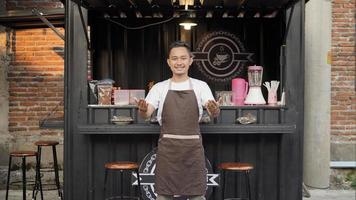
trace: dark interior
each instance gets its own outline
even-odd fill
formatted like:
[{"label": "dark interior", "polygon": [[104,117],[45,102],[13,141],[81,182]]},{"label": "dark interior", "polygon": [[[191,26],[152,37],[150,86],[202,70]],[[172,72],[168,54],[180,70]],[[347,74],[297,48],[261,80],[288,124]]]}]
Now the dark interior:
[{"label": "dark interior", "polygon": [[[131,0],[124,1],[108,0],[103,1],[93,0],[79,1],[83,7],[88,7],[91,44],[90,45],[92,61],[92,79],[97,80],[108,78],[115,80],[115,86],[129,89],[146,88],[149,81],[157,82],[169,78],[171,73],[166,62],[166,54],[169,44],[176,40],[183,40],[191,44],[192,52],[197,48],[197,44],[205,35],[214,31],[227,31],[237,36],[243,45],[246,52],[253,54],[251,61],[243,64],[236,76],[247,79],[247,65],[259,65],[264,66],[263,81],[280,80],[283,75],[283,67],[280,63],[280,50],[284,42],[286,26],[286,9],[295,3],[295,0],[245,0],[235,1],[229,0],[221,1],[207,0],[201,1],[195,0],[193,5],[185,6],[184,1],[158,0],[143,1]],[[198,70],[194,62],[190,71],[190,76],[207,82],[213,91],[224,90],[231,90],[231,84],[230,79],[222,82],[210,80]],[[178,23],[189,20],[199,24],[187,32]],[[266,93],[265,89],[261,90]]]},{"label": "dark interior", "polygon": [[[201,38],[208,33],[214,31],[227,31],[236,35],[245,47],[246,51],[253,54],[252,58],[253,62],[245,63],[244,68],[238,76],[243,77],[247,79],[247,66],[256,64],[264,67],[263,80],[279,80],[280,75],[280,47],[283,43],[285,26],[284,13],[281,13],[273,18],[248,18],[236,19],[216,18],[194,19],[198,25],[189,31],[185,31],[177,24],[184,19],[174,19],[168,23],[164,23],[137,30],[129,30],[124,28],[97,15],[93,16],[90,21],[92,48],[94,49],[93,54],[93,79],[97,80],[108,78],[115,80],[115,85],[124,88],[132,89],[141,88],[146,88],[147,83],[152,80],[156,82],[169,78],[171,73],[166,62],[166,52],[169,45],[173,41],[182,39],[190,43],[192,50],[196,49],[197,44]],[[229,81],[225,82],[213,82],[203,75],[197,68],[194,62],[190,70],[190,76],[203,80],[209,83],[213,91],[220,90],[231,90],[231,85]],[[164,21],[164,19],[117,19],[116,21],[131,27],[140,26]]]}]

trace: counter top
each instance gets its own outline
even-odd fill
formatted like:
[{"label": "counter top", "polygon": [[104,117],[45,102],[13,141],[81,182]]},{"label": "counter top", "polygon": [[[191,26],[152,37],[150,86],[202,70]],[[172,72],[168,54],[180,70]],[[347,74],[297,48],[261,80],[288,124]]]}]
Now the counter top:
[{"label": "counter top", "polygon": [[[292,124],[252,124],[248,125],[234,124],[210,124],[206,125],[200,125],[202,134],[290,134],[294,133],[296,129],[296,125]],[[153,124],[131,124],[127,125],[95,124],[90,125],[78,125],[79,134],[159,134],[160,130],[159,125]]]}]

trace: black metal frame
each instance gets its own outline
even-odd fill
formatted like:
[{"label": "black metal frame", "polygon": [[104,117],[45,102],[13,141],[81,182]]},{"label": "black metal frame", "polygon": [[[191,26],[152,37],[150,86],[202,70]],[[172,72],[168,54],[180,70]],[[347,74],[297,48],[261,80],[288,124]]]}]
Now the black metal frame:
[{"label": "black metal frame", "polygon": [[[106,167],[105,171],[104,180],[104,188],[103,192],[104,196],[104,200],[116,199],[120,199],[122,200],[126,199],[130,200],[131,199],[136,199],[140,200],[142,197],[141,187],[140,178],[137,179],[138,183],[138,196],[136,197],[132,196],[128,196],[124,195],[124,181],[123,174],[124,176],[124,171],[129,171],[127,172],[135,171],[137,177],[140,177],[138,169],[133,170],[131,169],[119,170],[111,169],[107,169]],[[120,195],[118,196],[113,196],[107,197],[106,192],[107,181],[107,177],[109,172],[115,172],[118,171],[120,172]]]},{"label": "black metal frame", "polygon": [[243,200],[241,199],[253,200],[251,196],[251,192],[250,177],[250,170],[237,171],[233,171],[232,172],[236,173],[241,174],[245,177],[245,183],[246,185],[244,186],[247,194],[247,197],[243,197],[242,198],[241,193],[239,197],[234,197],[226,199],[225,198],[226,177],[226,173],[231,171],[232,170],[220,170],[220,182],[222,182],[220,189],[221,195],[221,199],[224,200]]},{"label": "black metal frame", "polygon": [[[26,186],[27,182],[26,177],[26,157],[32,157],[30,156],[14,156],[10,153],[9,157],[9,161],[7,178],[6,191],[5,200],[8,200],[9,190],[9,189],[11,182],[10,178],[11,176],[11,172],[12,158],[15,157],[21,157],[22,163],[21,162],[22,178],[22,184],[23,200],[26,200]],[[35,190],[40,190],[41,194],[41,200],[43,200],[42,185],[40,178],[39,163],[39,159],[38,152],[35,156],[36,160],[36,164],[35,169],[36,173],[35,174],[34,186],[32,194],[32,199],[36,199],[36,195]]]},{"label": "black metal frame", "polygon": [[4,26],[6,26],[17,29],[26,28],[39,28],[46,27],[49,25],[45,23],[44,24],[43,18],[55,27],[64,27],[64,22],[65,18],[64,9],[60,8],[56,8],[58,9],[44,9],[40,11],[44,14],[42,14],[41,17],[35,14],[30,10],[25,10],[21,11],[17,10],[5,12],[1,12],[0,15],[0,24]]},{"label": "black metal frame", "polygon": [[[56,144],[50,145],[51,149],[52,147],[53,165],[54,165],[53,168],[55,176],[55,183],[57,190],[59,199],[62,200],[63,200],[63,196],[62,191],[60,186],[59,175],[58,162],[57,157]],[[41,171],[41,163],[42,147],[44,146],[40,145],[37,145],[38,160],[38,164],[37,168],[38,172],[38,176],[40,191],[41,198],[43,198],[43,195],[42,186],[40,173]],[[37,187],[35,187],[33,193],[34,191],[34,198],[36,199],[39,188]]]}]

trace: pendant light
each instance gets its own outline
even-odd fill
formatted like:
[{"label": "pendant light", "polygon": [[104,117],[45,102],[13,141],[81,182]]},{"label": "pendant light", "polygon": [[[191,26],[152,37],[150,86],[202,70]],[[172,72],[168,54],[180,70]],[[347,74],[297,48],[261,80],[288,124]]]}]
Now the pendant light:
[{"label": "pendant light", "polygon": [[187,30],[191,30],[191,27],[196,26],[197,26],[197,23],[191,22],[190,22],[186,21],[188,22],[183,22],[178,25],[183,26],[184,29]]}]

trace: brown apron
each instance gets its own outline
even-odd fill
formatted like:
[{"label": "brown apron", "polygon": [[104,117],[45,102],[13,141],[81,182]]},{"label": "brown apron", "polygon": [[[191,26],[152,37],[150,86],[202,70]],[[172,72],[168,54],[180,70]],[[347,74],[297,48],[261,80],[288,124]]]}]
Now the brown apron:
[{"label": "brown apron", "polygon": [[155,193],[162,195],[182,195],[186,196],[205,195],[206,189],[206,171],[204,151],[198,122],[199,116],[199,112],[197,100],[194,92],[192,89],[192,84],[189,78],[190,84],[190,90],[178,91],[171,90],[171,82],[169,82],[169,89],[163,105],[162,114],[162,122],[160,138],[158,144],[157,158],[155,174]]}]

